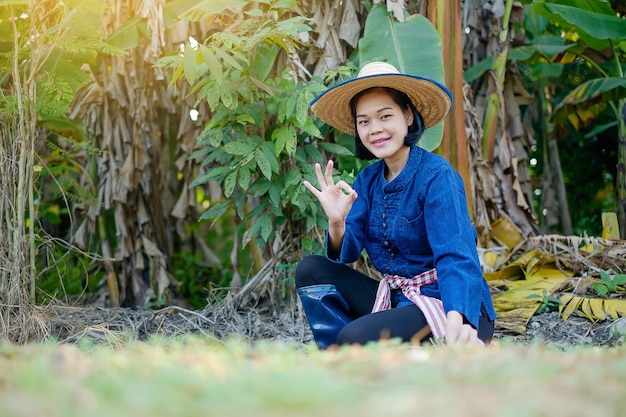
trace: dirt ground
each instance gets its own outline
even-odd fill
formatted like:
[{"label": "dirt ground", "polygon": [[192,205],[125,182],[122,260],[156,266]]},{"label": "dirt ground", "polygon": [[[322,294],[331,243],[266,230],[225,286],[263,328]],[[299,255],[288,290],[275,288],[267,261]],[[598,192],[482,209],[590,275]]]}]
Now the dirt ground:
[{"label": "dirt ground", "polygon": [[[119,308],[115,309],[96,307],[85,308],[59,306],[42,308],[39,313],[42,322],[46,324],[48,336],[56,341],[73,343],[84,339],[97,343],[113,344],[133,340],[147,340],[160,337],[199,334],[222,340],[231,337],[247,339],[251,342],[266,339],[299,344],[312,343],[312,336],[298,302],[282,301],[281,307],[235,308],[233,304],[226,301],[200,311],[193,311],[174,306],[161,309],[140,311]],[[528,324],[525,335],[505,333],[496,325],[495,339],[506,338],[522,344],[537,343],[550,344],[562,348],[584,345],[593,346],[614,346],[623,342],[610,336],[610,320],[593,323],[582,317],[572,316],[564,322],[556,311],[533,316]]]}]

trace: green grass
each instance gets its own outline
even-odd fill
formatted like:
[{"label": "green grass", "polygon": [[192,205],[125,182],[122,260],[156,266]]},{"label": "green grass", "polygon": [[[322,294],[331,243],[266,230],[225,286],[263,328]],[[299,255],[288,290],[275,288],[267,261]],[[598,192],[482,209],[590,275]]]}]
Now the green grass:
[{"label": "green grass", "polygon": [[30,416],[61,417],[84,416],[152,416],[206,416],[356,416],[360,417],[425,416],[569,416],[623,416],[626,412],[626,348],[575,348],[564,351],[539,345],[523,346],[501,342],[486,348],[411,347],[391,343],[320,352],[313,348],[265,342],[251,346],[239,341],[222,343],[198,338],[156,340],[149,343],[134,342],[118,348],[88,345],[35,344],[26,346],[0,345],[0,417]]}]

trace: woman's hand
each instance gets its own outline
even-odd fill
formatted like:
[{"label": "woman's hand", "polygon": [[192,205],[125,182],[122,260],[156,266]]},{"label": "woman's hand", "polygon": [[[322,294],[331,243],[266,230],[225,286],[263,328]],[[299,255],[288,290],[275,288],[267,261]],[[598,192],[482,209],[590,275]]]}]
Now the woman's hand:
[{"label": "woman's hand", "polygon": [[330,227],[338,226],[342,227],[354,201],[357,199],[357,193],[345,181],[341,180],[335,184],[332,177],[333,165],[332,159],[327,164],[324,175],[322,173],[320,164],[315,163],[315,169],[320,189],[315,188],[311,183],[305,180],[303,183],[320,202],[328,218]]},{"label": "woman's hand", "polygon": [[345,181],[340,180],[335,185],[332,177],[333,161],[328,161],[324,175],[322,173],[320,164],[315,163],[315,169],[320,189],[316,188],[307,181],[302,182],[320,202],[328,218],[329,223],[328,236],[329,253],[333,256],[337,256],[341,248],[345,231],[345,221],[354,201],[356,200],[357,194]]},{"label": "woman's hand", "polygon": [[484,342],[477,337],[477,330],[468,324],[463,324],[463,317],[458,311],[451,311],[447,313],[447,321],[445,339],[447,345],[460,345],[467,344],[484,346]]}]

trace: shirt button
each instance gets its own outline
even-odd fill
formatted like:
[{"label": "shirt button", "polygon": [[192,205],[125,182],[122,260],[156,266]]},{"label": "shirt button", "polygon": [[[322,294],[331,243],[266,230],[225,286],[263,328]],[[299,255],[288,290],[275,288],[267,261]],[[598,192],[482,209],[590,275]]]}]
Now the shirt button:
[{"label": "shirt button", "polygon": [[382,223],[382,227],[385,228],[386,228],[386,223]]},{"label": "shirt button", "polygon": [[384,244],[385,247],[388,247],[389,245],[388,241],[385,241]]},{"label": "shirt button", "polygon": [[384,212],[382,215],[383,220],[384,219],[386,218],[386,214]]}]

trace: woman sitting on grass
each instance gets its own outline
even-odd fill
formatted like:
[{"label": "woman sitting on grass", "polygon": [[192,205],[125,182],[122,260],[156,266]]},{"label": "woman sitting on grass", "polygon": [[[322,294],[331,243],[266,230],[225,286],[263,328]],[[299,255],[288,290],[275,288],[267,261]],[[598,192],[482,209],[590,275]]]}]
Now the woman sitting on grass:
[{"label": "woman sitting on grass", "polygon": [[[469,217],[462,179],[444,158],[416,146],[425,129],[439,123],[447,116],[452,104],[451,94],[445,87],[428,78],[401,73],[392,65],[380,61],[364,65],[356,78],[330,88],[311,102],[312,112],[330,126],[355,136],[356,157],[379,160],[359,173],[352,187],[344,181],[333,182],[333,161],[328,162],[323,172],[319,163],[315,167],[319,189],[305,180],[305,185],[321,203],[329,222],[326,238],[326,256],[310,256],[303,259],[296,269],[296,286],[316,343],[322,350],[333,344],[363,344],[383,338],[399,338],[406,342],[445,338],[447,344],[485,344],[493,337],[495,313],[488,286],[482,274],[476,249],[477,235]],[[357,261],[364,249],[383,278],[380,282],[345,265]]]}]

